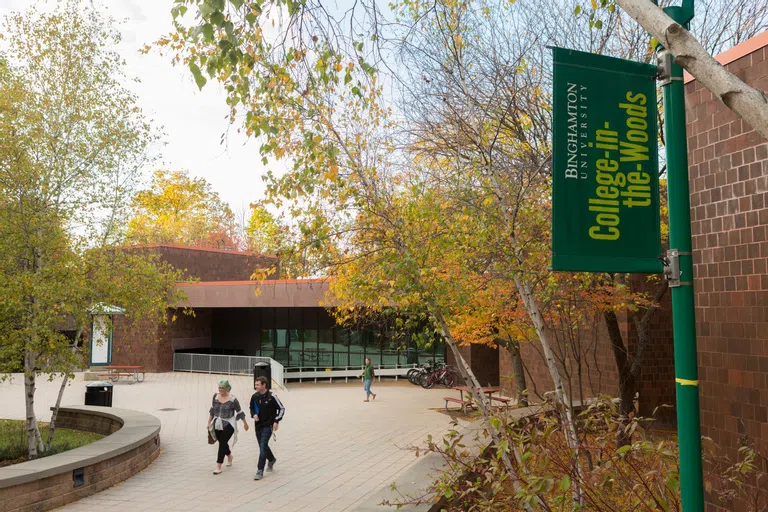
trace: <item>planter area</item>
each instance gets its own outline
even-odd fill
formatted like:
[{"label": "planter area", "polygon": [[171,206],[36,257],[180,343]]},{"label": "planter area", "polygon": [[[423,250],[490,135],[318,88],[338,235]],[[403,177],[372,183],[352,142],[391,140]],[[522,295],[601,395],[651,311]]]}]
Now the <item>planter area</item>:
[{"label": "planter area", "polygon": [[107,436],[88,445],[59,454],[6,467],[0,469],[0,512],[26,512],[50,510],[78,500],[110,487],[129,478],[144,469],[156,459],[160,452],[160,421],[153,416],[135,411],[103,407],[85,406],[60,407],[57,423],[58,427],[96,433]]}]

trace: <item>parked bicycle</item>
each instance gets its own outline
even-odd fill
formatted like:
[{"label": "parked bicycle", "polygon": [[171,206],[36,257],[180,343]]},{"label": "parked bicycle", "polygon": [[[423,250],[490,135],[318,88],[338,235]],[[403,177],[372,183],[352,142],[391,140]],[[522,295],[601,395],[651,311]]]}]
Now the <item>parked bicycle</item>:
[{"label": "parked bicycle", "polygon": [[415,385],[420,385],[420,378],[422,374],[429,373],[433,370],[434,365],[432,361],[428,361],[418,365],[408,371],[406,375],[409,382]]},{"label": "parked bicycle", "polygon": [[432,388],[438,385],[449,387],[455,386],[458,379],[458,375],[455,370],[444,363],[438,363],[432,371],[423,373],[419,377],[419,383],[423,388],[428,389]]}]

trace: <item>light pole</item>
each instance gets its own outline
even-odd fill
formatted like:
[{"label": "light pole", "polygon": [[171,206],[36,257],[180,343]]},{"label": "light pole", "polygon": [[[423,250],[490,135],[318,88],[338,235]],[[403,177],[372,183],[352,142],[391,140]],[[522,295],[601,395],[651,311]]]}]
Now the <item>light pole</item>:
[{"label": "light pole", "polygon": [[[662,49],[658,57],[658,61],[664,101],[665,139],[666,146],[670,249],[667,254],[668,265],[665,270],[670,282],[672,302],[676,391],[682,508],[684,512],[703,512],[704,508],[696,334],[691,232],[684,82],[682,67],[675,63],[669,50]],[[686,29],[694,14],[694,0],[683,0],[681,6],[671,6],[664,9],[665,13]]]}]

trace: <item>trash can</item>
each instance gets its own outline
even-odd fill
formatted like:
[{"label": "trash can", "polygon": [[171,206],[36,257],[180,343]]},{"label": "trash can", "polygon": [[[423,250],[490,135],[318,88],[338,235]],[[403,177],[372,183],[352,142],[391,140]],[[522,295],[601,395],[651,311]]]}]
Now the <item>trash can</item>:
[{"label": "trash can", "polygon": [[255,388],[256,379],[261,376],[265,377],[267,380],[267,388],[271,390],[271,381],[272,383],[271,374],[271,367],[269,363],[265,362],[257,362],[254,366],[254,386]]},{"label": "trash can", "polygon": [[111,407],[113,398],[113,384],[110,382],[94,382],[87,384],[85,396],[85,405]]}]

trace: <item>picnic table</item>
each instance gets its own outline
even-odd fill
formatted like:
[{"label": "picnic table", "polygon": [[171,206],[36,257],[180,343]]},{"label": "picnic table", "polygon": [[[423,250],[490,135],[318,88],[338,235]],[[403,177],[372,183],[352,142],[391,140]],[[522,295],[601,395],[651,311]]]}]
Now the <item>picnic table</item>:
[{"label": "picnic table", "polygon": [[[448,407],[448,403],[455,403],[461,406],[462,411],[466,414],[468,407],[475,407],[471,400],[471,395],[469,387],[464,385],[463,385],[453,387],[454,390],[460,391],[460,397],[459,399],[452,397],[444,397],[446,410]],[[481,387],[480,389],[488,396],[490,400],[498,400],[502,402],[508,401],[509,400],[498,397],[493,397],[492,395],[500,391],[500,387]],[[469,396],[467,400],[464,399],[464,395],[465,391]]]},{"label": "picnic table", "polygon": [[112,382],[117,382],[121,376],[127,377],[130,384],[143,381],[145,376],[144,366],[134,365],[110,365],[101,367],[108,372],[98,374],[98,376],[109,378]]}]

